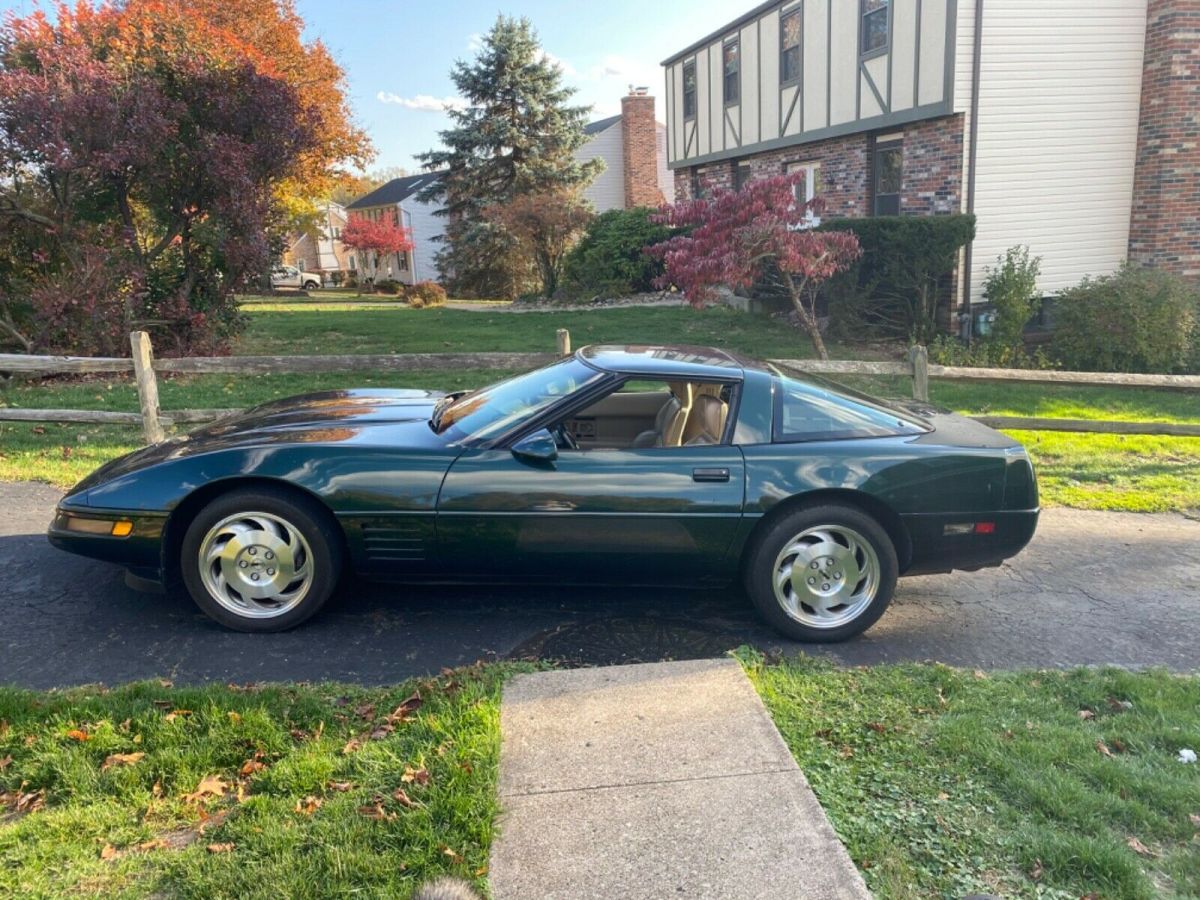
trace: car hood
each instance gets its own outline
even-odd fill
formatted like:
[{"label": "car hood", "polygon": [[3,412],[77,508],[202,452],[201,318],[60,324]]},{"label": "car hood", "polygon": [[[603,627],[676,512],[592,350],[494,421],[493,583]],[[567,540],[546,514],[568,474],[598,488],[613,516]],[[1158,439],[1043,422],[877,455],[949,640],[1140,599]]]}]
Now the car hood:
[{"label": "car hood", "polygon": [[444,392],[406,389],[352,389],[320,392],[273,401],[227,417],[190,432],[141,449],[105,464],[74,487],[69,495],[74,496],[103,483],[135,471],[176,459],[223,450],[282,444],[338,444],[354,442],[380,442],[394,448],[434,448],[442,445],[428,424],[435,404]]}]

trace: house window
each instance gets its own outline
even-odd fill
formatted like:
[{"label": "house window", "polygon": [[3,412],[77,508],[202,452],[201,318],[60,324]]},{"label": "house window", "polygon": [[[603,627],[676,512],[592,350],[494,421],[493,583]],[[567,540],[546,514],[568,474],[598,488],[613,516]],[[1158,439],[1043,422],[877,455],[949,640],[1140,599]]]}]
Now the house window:
[{"label": "house window", "polygon": [[705,188],[699,170],[694,169],[691,174],[690,184],[691,188],[691,195],[692,199],[702,199],[705,195]]},{"label": "house window", "polygon": [[696,117],[696,91],[697,87],[696,72],[696,65],[694,61],[685,64],[683,70],[683,108],[685,121]]},{"label": "house window", "polygon": [[[811,202],[820,192],[820,164],[816,162],[797,162],[788,164],[785,169],[786,173],[790,176],[799,176],[793,187],[794,195],[798,204],[805,204]],[[806,216],[806,223],[814,227],[820,224],[820,217],[809,210]]]},{"label": "house window", "polygon": [[781,84],[787,84],[798,81],[801,75],[800,66],[800,54],[802,19],[802,9],[797,9],[784,15],[781,19],[781,43],[780,76]]},{"label": "house window", "polygon": [[860,0],[861,20],[860,54],[866,55],[885,50],[888,44],[890,0]]},{"label": "house window", "polygon": [[726,42],[723,47],[723,79],[724,101],[726,106],[739,104],[740,100],[740,40],[736,38]]},{"label": "house window", "polygon": [[876,141],[874,150],[872,192],[872,211],[875,216],[899,215],[903,164],[902,142],[898,140]]},{"label": "house window", "polygon": [[734,187],[735,191],[740,191],[751,179],[751,167],[749,163],[736,163],[734,169]]}]

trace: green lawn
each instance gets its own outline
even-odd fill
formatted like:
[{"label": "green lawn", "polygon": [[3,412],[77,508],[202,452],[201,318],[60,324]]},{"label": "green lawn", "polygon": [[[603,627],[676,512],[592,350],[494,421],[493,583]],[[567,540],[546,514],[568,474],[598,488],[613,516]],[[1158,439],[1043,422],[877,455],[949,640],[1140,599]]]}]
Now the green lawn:
[{"label": "green lawn", "polygon": [[972,893],[1047,898],[1200,897],[1200,767],[1176,760],[1180,748],[1200,749],[1200,679],[1159,672],[1133,673],[1116,669],[984,674],[929,664],[847,669],[804,658],[768,665],[752,653],[744,654],[747,669],[788,744],[869,885],[879,898],[959,898]]},{"label": "green lawn", "polygon": [[[88,687],[44,694],[0,688],[0,897],[94,896],[227,898],[367,895],[407,897],[418,883],[438,874],[454,874],[484,885],[496,806],[499,688],[510,667],[488,665],[444,674],[439,678],[376,689],[334,685],[174,688],[153,681],[115,689]],[[402,716],[394,713],[416,692],[420,696]]]},{"label": "green lawn", "polygon": [[[774,320],[727,309],[631,308],[514,313],[449,309],[412,310],[401,304],[331,302],[327,294],[317,298],[258,298],[245,304],[251,324],[235,350],[245,354],[289,354],[552,350],[556,328],[569,328],[575,345],[605,341],[713,344],[763,357],[811,357],[807,339]],[[1200,439],[1013,432],[1032,450],[1047,503],[1097,509],[1200,512]],[[1194,393],[1129,389],[951,383],[932,381],[933,401],[965,413],[1200,423],[1200,405]],[[406,373],[179,377],[159,379],[163,409],[243,407],[305,391],[360,385],[469,388],[502,378],[507,372],[465,370]],[[103,460],[138,445],[137,429],[0,423],[0,479],[38,479],[67,487]],[[0,390],[0,404],[30,408],[69,408],[137,411],[138,404],[131,378],[15,383]],[[855,379],[855,383],[884,394],[905,395],[912,389],[907,379]],[[864,355],[859,348],[832,347],[832,356],[846,358]]]}]

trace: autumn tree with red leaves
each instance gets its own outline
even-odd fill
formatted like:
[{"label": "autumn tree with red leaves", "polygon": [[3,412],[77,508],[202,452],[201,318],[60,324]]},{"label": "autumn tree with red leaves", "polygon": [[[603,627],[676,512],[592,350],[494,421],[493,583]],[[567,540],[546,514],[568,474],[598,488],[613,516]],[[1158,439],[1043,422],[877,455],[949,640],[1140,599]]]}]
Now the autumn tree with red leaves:
[{"label": "autumn tree with red leaves", "polygon": [[594,216],[592,209],[576,190],[558,189],[538,193],[518,195],[509,201],[488,207],[484,213],[485,221],[501,226],[513,237],[518,251],[533,259],[536,265],[543,296],[550,297],[556,292],[562,273],[564,261],[568,252]]},{"label": "autumn tree with red leaves", "polygon": [[656,218],[660,223],[687,231],[646,250],[664,262],[666,274],[659,280],[662,286],[676,285],[695,307],[711,301],[720,287],[748,289],[773,266],[778,272],[800,321],[821,359],[829,359],[816,317],[816,302],[820,287],[833,276],[849,267],[862,253],[856,236],[850,232],[820,231],[808,227],[812,215],[820,211],[820,201],[800,202],[795,197],[795,185],[804,175],[787,175],[749,182],[739,191],[718,190],[711,198],[688,200],[664,208]]},{"label": "autumn tree with red leaves", "polygon": [[[331,146],[322,132],[339,114],[319,107],[324,94],[303,86],[302,74],[263,52],[274,47],[261,37],[272,21],[298,36],[299,25],[285,0],[206,0],[197,6],[178,0],[129,0],[120,4],[81,3],[57,5],[54,13],[7,18],[0,27],[0,341],[23,349],[106,354],[128,353],[127,334],[136,327],[154,331],[157,348],[168,353],[220,352],[242,322],[232,293],[246,278],[269,267],[271,226],[284,218],[283,193],[299,180],[317,177],[353,151],[354,139]],[[219,20],[225,6],[244,10],[253,18],[247,27]]]},{"label": "autumn tree with red leaves", "polygon": [[387,256],[394,254],[406,253],[414,248],[411,230],[400,226],[394,213],[376,220],[370,219],[360,214],[352,214],[342,231],[341,240],[344,246],[358,253],[362,256],[372,255],[371,261],[377,274]]}]

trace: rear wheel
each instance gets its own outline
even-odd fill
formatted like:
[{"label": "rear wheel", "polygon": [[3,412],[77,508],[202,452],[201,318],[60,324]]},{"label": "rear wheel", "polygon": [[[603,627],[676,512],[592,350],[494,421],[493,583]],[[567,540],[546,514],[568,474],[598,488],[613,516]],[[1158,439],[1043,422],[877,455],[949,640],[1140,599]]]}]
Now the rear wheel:
[{"label": "rear wheel", "polygon": [[229,628],[251,632],[282,631],[300,624],[318,611],[335,589],[342,565],[342,540],[326,511],[314,501],[282,491],[260,488],[224,494],[205,507],[190,524],[182,543],[180,570],[189,593],[202,611]]},{"label": "rear wheel", "polygon": [[832,504],[799,509],[778,520],[751,546],[745,569],[746,590],[765,621],[789,637],[804,642],[840,642],[863,632],[880,618],[893,596],[899,571],[894,545],[876,520],[854,507]]}]

